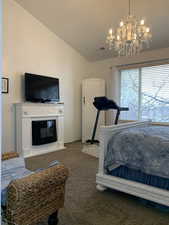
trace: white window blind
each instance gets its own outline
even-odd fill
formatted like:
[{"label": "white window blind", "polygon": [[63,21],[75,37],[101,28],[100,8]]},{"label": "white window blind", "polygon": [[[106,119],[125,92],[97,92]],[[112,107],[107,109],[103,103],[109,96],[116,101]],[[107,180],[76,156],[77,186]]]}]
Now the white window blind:
[{"label": "white window blind", "polygon": [[129,112],[123,112],[121,115],[121,119],[130,120],[143,119],[150,119],[155,122],[169,122],[169,64],[165,64],[163,65],[153,66],[149,67],[145,67],[134,69],[121,70],[121,106],[128,106],[130,110]]}]

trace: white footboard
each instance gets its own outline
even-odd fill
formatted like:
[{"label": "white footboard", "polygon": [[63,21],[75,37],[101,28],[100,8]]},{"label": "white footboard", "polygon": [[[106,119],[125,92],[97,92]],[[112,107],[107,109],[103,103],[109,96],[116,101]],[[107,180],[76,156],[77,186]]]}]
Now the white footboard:
[{"label": "white footboard", "polygon": [[102,126],[100,130],[100,136],[99,157],[99,167],[98,172],[96,176],[96,182],[97,186],[96,186],[98,190],[103,190],[107,187],[131,194],[145,199],[169,206],[169,191],[164,190],[150,186],[120,178],[114,176],[106,175],[104,171],[104,160],[107,149],[107,145],[110,139],[113,135],[115,132],[126,129],[131,127],[135,127],[142,126],[150,125],[152,123],[149,121],[144,121],[142,122],[134,122],[121,124],[117,125],[107,126]]}]

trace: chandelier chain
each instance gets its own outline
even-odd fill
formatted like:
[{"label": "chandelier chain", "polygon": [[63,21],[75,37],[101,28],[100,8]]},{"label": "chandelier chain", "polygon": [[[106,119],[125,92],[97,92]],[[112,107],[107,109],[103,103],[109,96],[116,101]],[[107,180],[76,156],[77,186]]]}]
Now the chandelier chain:
[{"label": "chandelier chain", "polygon": [[131,1],[129,0],[129,17],[131,14]]}]

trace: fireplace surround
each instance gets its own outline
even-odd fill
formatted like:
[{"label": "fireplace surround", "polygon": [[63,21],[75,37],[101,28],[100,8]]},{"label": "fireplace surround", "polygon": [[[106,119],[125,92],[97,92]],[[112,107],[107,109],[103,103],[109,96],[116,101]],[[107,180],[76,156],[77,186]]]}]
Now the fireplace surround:
[{"label": "fireplace surround", "polygon": [[29,157],[59,150],[64,149],[64,104],[54,104],[32,103],[15,103],[16,113],[16,142],[17,152],[24,157]]}]

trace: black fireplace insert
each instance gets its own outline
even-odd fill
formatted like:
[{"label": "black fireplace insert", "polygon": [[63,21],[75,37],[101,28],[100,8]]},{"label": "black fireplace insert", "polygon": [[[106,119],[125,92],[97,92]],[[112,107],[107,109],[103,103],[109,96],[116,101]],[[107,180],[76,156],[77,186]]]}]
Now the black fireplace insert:
[{"label": "black fireplace insert", "polygon": [[57,140],[57,135],[56,124],[56,120],[40,120],[42,121],[36,120],[38,121],[32,121],[32,145],[41,145],[50,143],[58,141]]}]

